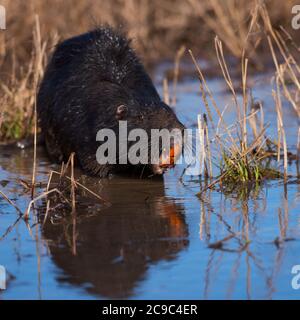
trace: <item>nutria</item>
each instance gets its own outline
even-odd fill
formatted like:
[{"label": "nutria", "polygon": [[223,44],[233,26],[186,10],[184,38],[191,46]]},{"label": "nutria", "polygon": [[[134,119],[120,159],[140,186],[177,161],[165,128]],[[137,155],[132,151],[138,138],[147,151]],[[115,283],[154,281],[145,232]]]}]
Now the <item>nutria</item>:
[{"label": "nutria", "polygon": [[84,34],[70,38],[57,45],[47,67],[38,92],[37,107],[39,123],[44,137],[47,150],[51,158],[57,162],[65,161],[73,151],[76,156],[76,160],[85,172],[103,177],[109,174],[122,172],[137,168],[144,171],[145,167],[155,174],[160,174],[164,173],[164,168],[156,165],[139,165],[134,166],[130,164],[99,164],[96,158],[96,151],[100,144],[96,139],[97,132],[101,129],[108,128],[115,130],[118,140],[118,121],[127,120],[128,131],[135,128],[142,128],[148,132],[152,129],[160,129],[165,128],[169,130],[176,129],[183,130],[184,126],[180,123],[172,109],[162,101],[145,69],[134,51],[130,46],[130,41],[124,35],[109,27],[101,27]]}]

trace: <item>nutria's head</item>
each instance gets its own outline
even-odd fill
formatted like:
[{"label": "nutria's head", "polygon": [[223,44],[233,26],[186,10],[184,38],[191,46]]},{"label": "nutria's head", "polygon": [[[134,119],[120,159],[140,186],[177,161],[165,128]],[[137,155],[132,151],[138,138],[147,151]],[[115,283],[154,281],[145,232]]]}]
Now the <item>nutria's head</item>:
[{"label": "nutria's head", "polygon": [[[182,151],[183,137],[185,127],[178,119],[173,111],[168,105],[161,101],[147,104],[145,103],[141,104],[130,101],[129,102],[118,105],[115,110],[115,119],[119,124],[126,121],[127,129],[129,137],[128,140],[134,140],[132,141],[128,141],[127,146],[128,151],[135,144],[140,141],[140,137],[136,138],[137,129],[142,129],[147,135],[147,139],[143,146],[143,150],[147,150],[147,164],[143,163],[130,163],[150,170],[154,175],[161,175],[169,168],[174,166],[177,158],[179,157]],[[119,142],[122,137],[119,136]]]}]

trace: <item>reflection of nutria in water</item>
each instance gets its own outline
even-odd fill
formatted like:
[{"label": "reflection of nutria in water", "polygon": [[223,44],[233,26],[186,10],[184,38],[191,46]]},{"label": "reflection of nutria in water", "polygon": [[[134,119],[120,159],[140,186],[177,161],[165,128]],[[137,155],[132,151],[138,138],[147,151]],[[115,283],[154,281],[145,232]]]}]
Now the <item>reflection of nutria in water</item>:
[{"label": "reflection of nutria in water", "polygon": [[[121,165],[118,161],[119,156],[117,147],[117,164],[100,165],[96,159],[96,152],[101,142],[96,142],[96,134],[100,129],[109,128],[115,131],[118,140],[119,120],[127,120],[128,132],[133,129],[142,128],[150,135],[151,129],[176,129],[183,130],[183,126],[178,120],[172,109],[161,100],[151,80],[134,51],[130,48],[128,39],[109,28],[98,28],[98,29],[64,41],[58,45],[47,68],[44,78],[40,86],[37,103],[39,122],[43,132],[48,152],[52,159],[59,162],[68,158],[71,152],[75,152],[78,161],[81,167],[90,174],[105,177],[110,173],[114,173],[135,170],[140,172],[145,170],[155,174],[162,174],[167,166],[151,165]],[[144,146],[150,150],[150,142]],[[173,150],[180,150],[180,148],[174,148]]]},{"label": "reflection of nutria in water", "polygon": [[[84,219],[88,209],[81,206],[76,213],[83,218],[77,221],[75,233],[70,216],[70,223],[52,224],[48,220],[43,229],[43,239],[48,241],[51,257],[55,263],[64,273],[60,280],[76,285],[87,285],[86,290],[91,293],[109,298],[126,298],[132,295],[136,286],[147,277],[147,270],[149,266],[162,260],[175,260],[179,252],[188,246],[188,231],[184,216],[183,207],[173,201],[164,197],[164,187],[162,182],[156,181],[149,183],[133,180],[130,189],[126,186],[129,181],[116,179],[109,182],[103,188],[104,196],[112,203],[111,207],[104,209],[94,216]],[[73,233],[77,234],[75,245]]]}]

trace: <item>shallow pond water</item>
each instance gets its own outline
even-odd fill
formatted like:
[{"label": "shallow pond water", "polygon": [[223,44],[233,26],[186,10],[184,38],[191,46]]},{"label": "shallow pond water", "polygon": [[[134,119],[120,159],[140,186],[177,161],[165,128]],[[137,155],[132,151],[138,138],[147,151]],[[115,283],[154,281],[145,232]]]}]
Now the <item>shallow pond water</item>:
[{"label": "shallow pond water", "polygon": [[[123,178],[99,181],[93,178],[85,177],[85,183],[112,203],[109,207],[104,207],[93,197],[83,197],[77,207],[78,217],[75,225],[72,219],[66,219],[63,223],[55,217],[44,225],[35,221],[45,210],[45,204],[40,201],[27,226],[23,220],[19,220],[17,211],[0,196],[0,262],[7,270],[7,289],[0,292],[0,299],[106,299],[115,298],[140,299],[300,299],[300,291],[292,288],[292,266],[300,264],[300,184],[296,177],[295,162],[289,165],[289,173],[294,175],[286,185],[280,180],[269,181],[260,186],[244,188],[243,192],[227,194],[214,190],[208,191],[200,198],[195,195],[201,188],[198,179],[185,178],[179,182],[182,170],[180,166],[166,173],[164,180],[146,180]],[[30,181],[32,169],[32,151],[0,147],[0,189],[24,211],[30,200],[30,195],[20,183],[20,179]],[[178,85],[176,112],[184,124],[189,127],[195,126],[198,112],[204,112],[197,81],[187,79]],[[268,133],[271,137],[277,133],[276,120],[268,75],[263,75],[252,80],[256,88],[253,92],[254,97],[264,101],[265,121],[269,123]],[[284,114],[289,150],[295,151],[297,138],[298,122],[290,106],[286,106]],[[43,185],[35,191],[41,193],[50,169],[60,169],[55,165],[51,164],[41,148],[38,153],[38,180]],[[212,79],[208,81],[219,105],[224,107],[231,98],[221,79]],[[227,123],[235,122],[235,112],[229,108],[226,114]],[[156,83],[161,83],[159,75]]]}]

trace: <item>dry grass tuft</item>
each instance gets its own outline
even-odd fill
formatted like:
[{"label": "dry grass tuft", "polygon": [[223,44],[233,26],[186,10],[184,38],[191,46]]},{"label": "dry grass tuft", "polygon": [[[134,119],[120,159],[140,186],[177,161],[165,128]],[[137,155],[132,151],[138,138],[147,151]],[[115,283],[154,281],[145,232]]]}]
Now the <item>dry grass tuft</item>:
[{"label": "dry grass tuft", "polygon": [[[237,120],[235,124],[228,126],[225,122],[223,115],[227,107],[221,112],[221,108],[217,104],[208,86],[202,71],[191,50],[189,52],[199,76],[202,99],[214,132],[209,137],[206,131],[206,144],[204,140],[203,125],[198,117],[198,124],[200,135],[200,140],[205,147],[202,151],[204,155],[204,167],[211,167],[211,161],[206,159],[207,150],[211,150],[209,141],[215,141],[217,146],[220,172],[218,178],[207,185],[199,194],[218,185],[224,189],[232,189],[245,183],[258,183],[266,179],[282,178],[286,181],[288,177],[288,161],[289,153],[287,147],[287,140],[284,128],[282,102],[284,98],[294,109],[295,113],[299,118],[300,112],[298,100],[300,89],[298,78],[299,66],[279,32],[275,31],[271,23],[266,7],[262,5],[256,7],[254,16],[256,20],[252,20],[248,34],[252,32],[252,26],[258,23],[259,18],[263,21],[266,34],[265,40],[268,44],[276,68],[274,76],[274,88],[272,92],[274,99],[274,111],[277,115],[278,135],[277,141],[273,142],[266,136],[267,128],[263,122],[264,118],[262,106],[254,106],[247,84],[247,76],[249,60],[245,49],[241,56],[241,73],[242,95],[238,97],[224,54],[223,44],[219,38],[215,37],[215,50],[221,73],[232,97],[232,103],[235,107]],[[273,158],[277,159],[278,164],[283,158],[283,174],[271,165]],[[216,112],[219,118],[217,128],[213,121],[211,107]],[[211,170],[204,173],[212,178]],[[247,128],[251,128],[253,137],[251,142],[251,135]],[[260,117],[260,123],[257,122]]]}]

